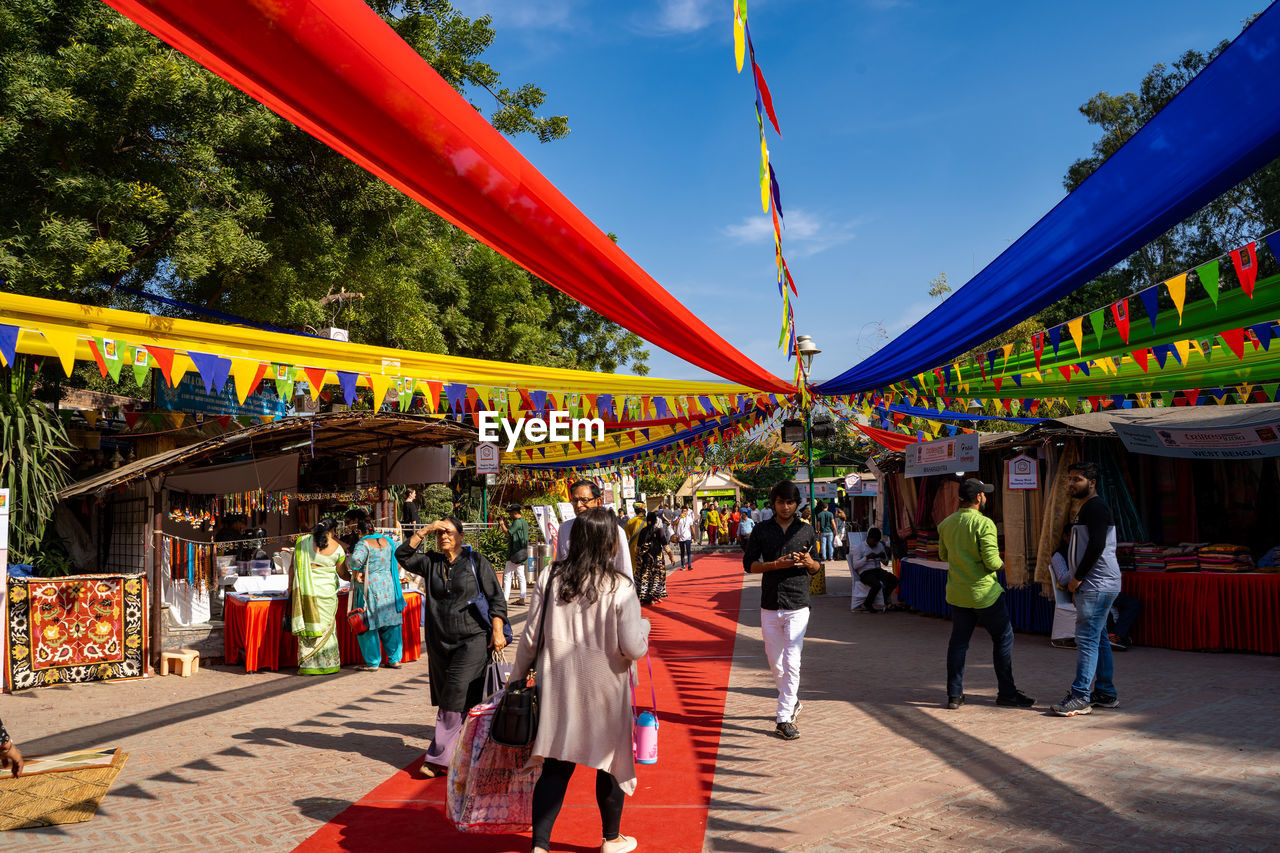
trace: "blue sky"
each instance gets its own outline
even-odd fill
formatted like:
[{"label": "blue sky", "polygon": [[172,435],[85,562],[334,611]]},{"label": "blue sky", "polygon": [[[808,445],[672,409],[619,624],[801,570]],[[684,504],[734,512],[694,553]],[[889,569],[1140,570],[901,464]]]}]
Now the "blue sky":
[{"label": "blue sky", "polygon": [[[785,137],[768,137],[786,214],[783,247],[801,295],[795,307],[798,333],[812,335],[823,351],[812,371],[818,380],[840,373],[881,346],[876,324],[895,337],[936,303],[928,296],[929,281],[944,271],[954,288],[966,282],[1063,197],[1062,176],[1099,135],[1077,111],[1095,93],[1133,91],[1153,64],[1237,35],[1246,17],[1265,8],[1265,0],[1080,0],[1067,4],[907,0],[750,0],[749,25]],[[548,93],[545,114],[567,114],[572,134],[556,143],[517,140],[521,151],[665,288],[747,356],[787,379],[792,369],[776,346],[781,320],[768,219],[761,212],[756,180],[759,154],[749,70],[734,71],[730,0],[638,0],[628,3],[575,0],[453,0],[464,14],[492,14],[498,38],[485,58],[512,84],[534,81]],[[650,375],[693,380],[709,375],[653,346]]]}]

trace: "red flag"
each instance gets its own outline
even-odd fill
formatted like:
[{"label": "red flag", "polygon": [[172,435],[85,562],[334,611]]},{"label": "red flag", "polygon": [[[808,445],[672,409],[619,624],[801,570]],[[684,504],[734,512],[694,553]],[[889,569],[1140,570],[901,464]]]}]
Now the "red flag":
[{"label": "red flag", "polygon": [[164,377],[171,387],[174,383],[171,375],[174,357],[174,350],[169,348],[152,345],[147,345],[146,348],[160,369]]},{"label": "red flag", "polygon": [[752,63],[754,74],[764,108],[771,122],[779,136],[782,135],[780,130],[778,121],[774,109],[770,92],[762,72],[758,65],[752,58]]},{"label": "red flag", "polygon": [[[1231,257],[1237,276],[1242,288],[1247,295],[1252,298],[1257,275],[1256,242],[1251,242],[1245,246],[1230,252]],[[1241,253],[1247,253],[1247,258],[1243,257]]]},{"label": "red flag", "polygon": [[1243,359],[1244,328],[1230,330],[1226,330],[1219,333],[1225,345],[1228,346],[1238,359]]},{"label": "red flag", "polygon": [[1127,344],[1129,339],[1129,318],[1128,301],[1126,297],[1112,304],[1111,310],[1118,330],[1123,342]]},{"label": "red flag", "polygon": [[1044,347],[1044,333],[1040,332],[1032,335],[1032,345],[1037,371],[1041,366],[1041,360]]},{"label": "red flag", "polygon": [[1148,363],[1149,349],[1144,349],[1133,351],[1131,354],[1135,362],[1140,366],[1144,373],[1148,371]]},{"label": "red flag", "polygon": [[89,338],[88,343],[94,358],[100,371],[101,375],[105,380],[109,375],[108,370],[103,356],[98,347],[95,339]]},{"label": "red flag", "polygon": [[1187,404],[1193,406],[1197,404],[1199,393],[1199,388],[1194,389],[1188,389],[1183,392],[1186,405]]}]

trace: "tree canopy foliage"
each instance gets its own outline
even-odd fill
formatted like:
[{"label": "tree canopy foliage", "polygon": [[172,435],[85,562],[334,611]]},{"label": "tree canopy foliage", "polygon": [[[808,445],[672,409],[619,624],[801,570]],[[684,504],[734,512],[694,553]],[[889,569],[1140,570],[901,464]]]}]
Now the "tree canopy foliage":
[{"label": "tree canopy foliage", "polygon": [[[326,147],[96,0],[6,0],[0,9],[0,274],[11,291],[159,313],[155,304],[118,289],[122,284],[257,321],[299,330],[335,325],[348,328],[352,340],[423,351],[563,367],[646,372],[647,351],[639,338],[580,305]],[[510,88],[481,57],[494,40],[490,17],[467,19],[442,0],[370,0],[370,5],[457,90],[491,106],[486,115],[500,132],[552,141],[569,133],[565,116],[539,117],[546,94],[531,82]]]}]

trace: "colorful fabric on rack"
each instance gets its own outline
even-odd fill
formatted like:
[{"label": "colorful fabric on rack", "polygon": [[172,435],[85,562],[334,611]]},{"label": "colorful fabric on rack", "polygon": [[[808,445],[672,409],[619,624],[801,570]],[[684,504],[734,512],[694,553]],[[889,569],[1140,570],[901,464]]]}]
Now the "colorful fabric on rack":
[{"label": "colorful fabric on rack", "polygon": [[11,689],[18,690],[50,684],[130,679],[144,676],[146,657],[145,612],[145,579],[139,575],[90,575],[55,579],[9,578],[8,663]]}]

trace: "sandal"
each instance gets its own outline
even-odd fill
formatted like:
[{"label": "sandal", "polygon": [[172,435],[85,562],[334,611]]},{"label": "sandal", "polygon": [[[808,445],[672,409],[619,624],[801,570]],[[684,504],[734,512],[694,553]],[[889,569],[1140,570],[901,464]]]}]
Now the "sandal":
[{"label": "sandal", "polygon": [[420,768],[423,775],[428,778],[436,778],[447,774],[447,768],[439,765],[424,761]]},{"label": "sandal", "polygon": [[356,667],[356,671],[367,672],[374,672],[378,671],[379,667],[365,664],[367,665],[360,665]]},{"label": "sandal", "polygon": [[402,663],[397,662],[395,663],[390,663],[384,664],[385,668],[398,669],[402,669]]}]

